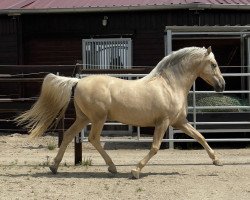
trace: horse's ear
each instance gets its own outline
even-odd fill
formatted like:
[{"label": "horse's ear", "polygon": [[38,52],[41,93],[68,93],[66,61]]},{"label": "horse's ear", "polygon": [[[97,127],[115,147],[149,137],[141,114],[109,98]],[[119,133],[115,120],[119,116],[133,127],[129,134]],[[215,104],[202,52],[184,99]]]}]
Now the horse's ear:
[{"label": "horse's ear", "polygon": [[206,54],[207,57],[212,51],[211,47],[210,45],[207,49]]}]

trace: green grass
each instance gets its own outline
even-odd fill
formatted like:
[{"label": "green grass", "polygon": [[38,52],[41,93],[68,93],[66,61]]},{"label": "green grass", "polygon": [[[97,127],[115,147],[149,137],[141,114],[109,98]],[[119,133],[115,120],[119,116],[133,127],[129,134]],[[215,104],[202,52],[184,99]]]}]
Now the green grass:
[{"label": "green grass", "polygon": [[136,189],[136,192],[142,192],[144,190],[140,187]]},{"label": "green grass", "polygon": [[42,163],[39,164],[39,166],[41,166],[45,167],[50,165],[50,157],[48,156],[46,156],[46,161]]},{"label": "green grass", "polygon": [[54,150],[56,148],[56,144],[52,143],[49,143],[47,147],[49,150]]},{"label": "green grass", "polygon": [[84,159],[81,164],[82,165],[86,167],[92,166],[92,159],[90,158],[84,158]]},{"label": "green grass", "polygon": [[104,190],[109,190],[109,187],[106,183],[104,187],[106,189]]},{"label": "green grass", "polygon": [[14,166],[18,164],[18,160],[16,159],[9,164],[12,166]]}]

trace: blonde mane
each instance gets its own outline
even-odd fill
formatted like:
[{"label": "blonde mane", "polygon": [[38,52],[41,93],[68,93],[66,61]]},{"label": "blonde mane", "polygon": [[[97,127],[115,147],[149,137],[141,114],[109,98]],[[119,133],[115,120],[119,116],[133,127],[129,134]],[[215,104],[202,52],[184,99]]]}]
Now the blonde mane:
[{"label": "blonde mane", "polygon": [[177,51],[173,51],[170,55],[164,57],[156,66],[151,72],[149,75],[151,77],[162,73],[165,70],[169,68],[175,68],[175,70],[183,70],[184,65],[185,67],[184,63],[198,61],[196,60],[201,58],[205,55],[206,49],[207,48],[193,47],[187,47]]}]

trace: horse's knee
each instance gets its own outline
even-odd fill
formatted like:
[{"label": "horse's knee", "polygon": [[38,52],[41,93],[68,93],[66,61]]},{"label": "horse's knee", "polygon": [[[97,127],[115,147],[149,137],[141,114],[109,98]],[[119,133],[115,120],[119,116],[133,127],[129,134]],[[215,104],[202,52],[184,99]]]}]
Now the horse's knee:
[{"label": "horse's knee", "polygon": [[157,153],[159,149],[158,147],[153,147],[151,148],[151,152],[153,155],[157,154]]},{"label": "horse's knee", "polygon": [[95,144],[98,140],[96,136],[90,136],[89,135],[88,140],[91,144]]},{"label": "horse's knee", "polygon": [[207,143],[206,142],[205,138],[201,135],[197,136],[194,138],[201,144]]},{"label": "horse's knee", "polygon": [[95,141],[95,137],[93,136],[89,136],[88,139],[89,142],[92,143]]}]

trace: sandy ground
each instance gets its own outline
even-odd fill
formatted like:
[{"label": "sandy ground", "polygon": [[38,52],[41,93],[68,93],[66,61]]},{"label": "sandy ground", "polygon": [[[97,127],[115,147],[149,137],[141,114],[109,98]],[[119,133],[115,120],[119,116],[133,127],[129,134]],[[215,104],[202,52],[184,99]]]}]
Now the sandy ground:
[{"label": "sandy ground", "polygon": [[92,160],[92,166],[73,166],[73,160],[74,156],[73,151],[73,144],[71,144],[67,150],[57,175],[53,175],[48,169],[47,164],[53,159],[59,149],[49,150],[48,146],[56,146],[58,138],[50,136],[39,138],[34,141],[29,141],[25,135],[14,134],[10,135],[0,136],[0,200],[11,199],[54,199],[95,199],[155,199],[159,200],[164,199],[207,200],[205,199],[228,200],[250,200],[250,148],[243,149],[217,150],[217,153],[225,165],[222,167],[213,166],[205,151],[203,150],[160,150],[158,154],[152,159],[144,169],[140,179],[136,180],[132,179],[130,172],[137,162],[148,153],[147,149],[129,149],[107,150],[114,162],[117,164],[118,174],[114,175],[107,172],[107,167],[98,153],[89,144],[85,144],[83,150],[83,158]]}]

